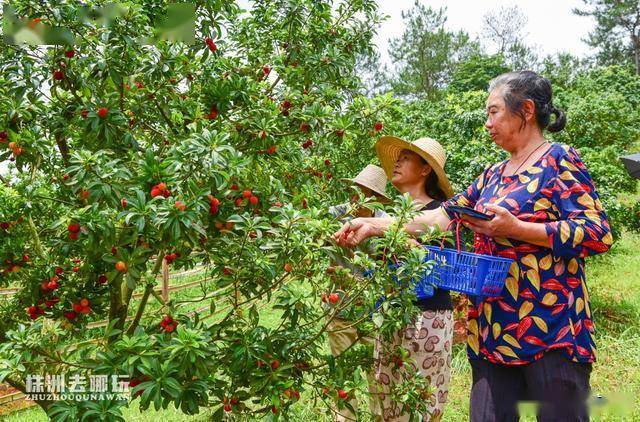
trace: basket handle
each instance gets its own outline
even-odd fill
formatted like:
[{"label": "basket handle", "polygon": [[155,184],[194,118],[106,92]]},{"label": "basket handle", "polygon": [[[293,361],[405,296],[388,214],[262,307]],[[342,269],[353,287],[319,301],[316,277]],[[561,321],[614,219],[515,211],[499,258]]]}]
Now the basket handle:
[{"label": "basket handle", "polygon": [[[449,232],[454,223],[456,226],[456,248],[458,253],[462,252],[461,251],[460,236],[460,226],[462,221],[460,217],[456,217],[452,219],[451,219],[445,230],[445,232]],[[444,249],[444,242],[446,238],[446,234],[442,239],[440,243],[441,243],[441,250]]]},{"label": "basket handle", "polygon": [[495,251],[494,244],[493,240],[489,237],[485,235],[477,233],[474,233],[474,249],[480,253],[489,254],[487,255],[495,256]]}]

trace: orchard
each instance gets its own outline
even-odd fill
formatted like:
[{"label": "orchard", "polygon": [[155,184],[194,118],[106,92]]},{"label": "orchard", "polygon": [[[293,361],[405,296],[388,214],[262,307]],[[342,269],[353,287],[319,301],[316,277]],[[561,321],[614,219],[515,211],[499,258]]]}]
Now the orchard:
[{"label": "orchard", "polygon": [[[406,99],[391,93],[421,78],[403,71],[384,93],[370,93],[364,79],[366,59],[376,55],[373,39],[382,18],[375,0],[257,0],[249,2],[202,0],[194,2],[193,41],[177,41],[166,36],[168,2],[125,1],[114,11],[103,2],[49,2],[14,0],[11,25],[23,25],[39,35],[60,27],[69,33],[46,43],[0,43],[0,289],[13,292],[0,298],[0,382],[25,393],[31,375],[75,374],[114,377],[129,385],[127,400],[35,400],[53,421],[122,420],[125,407],[172,409],[187,415],[210,412],[215,419],[288,418],[303,401],[325,415],[350,406],[351,399],[364,393],[363,371],[373,367],[372,348],[360,341],[335,358],[327,349],[327,333],[331,320],[343,312],[350,312],[360,337],[389,337],[419,312],[408,287],[427,267],[423,248],[410,248],[402,225],[416,213],[407,197],[396,197],[386,209],[398,219],[384,237],[371,242],[377,253],[351,252],[337,246],[330,236],[342,225],[328,214],[329,207],[348,201],[352,194],[341,179],[354,177],[364,166],[375,162],[374,143],[385,133],[413,140],[426,135],[438,139],[448,151],[447,171],[456,192],[464,190],[487,165],[505,158],[484,129],[487,80],[510,68],[500,56],[487,56],[472,45],[454,68],[428,93],[411,86]],[[578,147],[598,186],[615,235],[640,229],[637,183],[626,174],[617,157],[640,144],[640,77],[624,65],[581,67],[561,57],[537,63],[539,71],[551,79],[558,105],[568,110],[568,128],[553,139]],[[196,271],[205,277],[190,297],[160,295],[157,291],[163,271],[174,273]],[[393,399],[420,413],[430,390],[418,376],[397,387]],[[333,265],[336,257],[345,257],[358,266],[375,270],[357,284],[349,270]],[[375,209],[382,207],[361,195],[358,204]],[[392,358],[397,367],[404,365],[400,349]],[[397,48],[395,54],[412,54],[410,49]]]}]

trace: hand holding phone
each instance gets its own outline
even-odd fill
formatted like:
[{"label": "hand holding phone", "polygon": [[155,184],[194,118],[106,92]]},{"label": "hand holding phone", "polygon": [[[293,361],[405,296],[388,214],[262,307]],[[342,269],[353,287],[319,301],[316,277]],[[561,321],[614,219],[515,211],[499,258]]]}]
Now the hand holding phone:
[{"label": "hand holding phone", "polygon": [[459,214],[463,214],[466,215],[483,220],[488,221],[492,220],[496,215],[491,215],[481,212],[469,207],[453,205],[449,205],[448,209]]}]

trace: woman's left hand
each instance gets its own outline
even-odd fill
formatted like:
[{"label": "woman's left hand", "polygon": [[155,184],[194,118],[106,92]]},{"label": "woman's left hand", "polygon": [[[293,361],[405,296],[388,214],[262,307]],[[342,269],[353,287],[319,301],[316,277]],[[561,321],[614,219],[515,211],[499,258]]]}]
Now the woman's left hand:
[{"label": "woman's left hand", "polygon": [[491,237],[503,237],[518,238],[517,234],[520,226],[521,221],[511,213],[504,207],[492,204],[486,204],[485,209],[496,216],[493,219],[488,221],[476,218],[466,215],[462,215],[464,225],[475,232]]}]

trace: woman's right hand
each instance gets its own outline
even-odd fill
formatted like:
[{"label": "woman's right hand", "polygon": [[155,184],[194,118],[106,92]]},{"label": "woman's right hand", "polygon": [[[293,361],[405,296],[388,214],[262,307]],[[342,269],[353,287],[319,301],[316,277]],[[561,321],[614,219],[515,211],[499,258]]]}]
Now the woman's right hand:
[{"label": "woman's right hand", "polygon": [[349,247],[353,248],[365,240],[370,237],[377,236],[382,232],[382,225],[380,220],[384,220],[386,219],[372,218],[356,218],[344,224],[333,236],[338,245],[345,247]]}]

